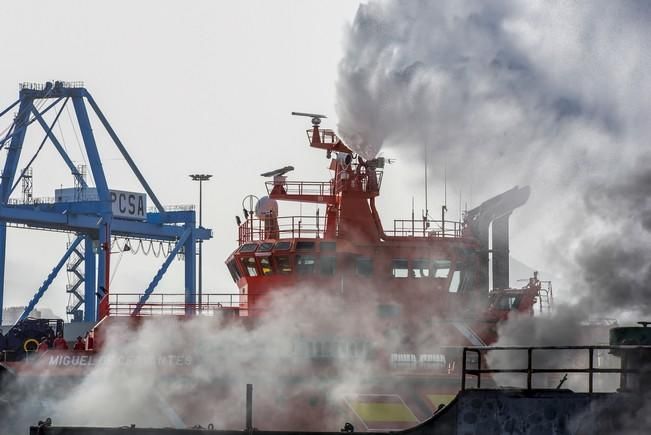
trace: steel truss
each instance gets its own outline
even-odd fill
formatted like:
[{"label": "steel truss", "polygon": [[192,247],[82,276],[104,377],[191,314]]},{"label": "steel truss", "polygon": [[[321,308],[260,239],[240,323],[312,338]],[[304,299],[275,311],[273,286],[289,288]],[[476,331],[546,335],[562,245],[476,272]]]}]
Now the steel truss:
[{"label": "steel truss", "polygon": [[[56,81],[43,84],[21,84],[18,100],[0,112],[0,118],[18,106],[18,111],[10,127],[0,139],[0,148],[6,150],[0,184],[0,325],[2,320],[5,273],[7,226],[76,233],[76,238],[27,305],[23,318],[33,309],[72,254],[83,253],[83,265],[76,264],[75,269],[83,280],[83,304],[75,306],[75,310],[83,306],[83,320],[93,322],[107,314],[110,274],[111,240],[116,237],[174,242],[176,246],[171,251],[144,291],[140,304],[144,304],[159,282],[179,250],[184,252],[185,274],[185,300],[189,307],[196,305],[196,241],[211,239],[212,230],[196,226],[195,210],[166,211],[91,95],[82,84]],[[76,166],[54,133],[54,128],[64,107],[70,102],[72,103],[83,142],[83,149],[88,158],[97,196],[95,200],[56,201],[52,203],[23,203],[10,198],[15,188],[27,174],[36,156],[31,159],[23,171],[17,171],[27,129],[31,124],[38,123],[45,134],[39,149],[48,141],[54,146],[81,188],[89,188],[83,174]],[[147,212],[145,220],[130,220],[113,215],[111,196],[86,106],[89,105],[147,194],[156,207],[156,212]],[[51,109],[57,114],[49,126],[43,117]]]}]

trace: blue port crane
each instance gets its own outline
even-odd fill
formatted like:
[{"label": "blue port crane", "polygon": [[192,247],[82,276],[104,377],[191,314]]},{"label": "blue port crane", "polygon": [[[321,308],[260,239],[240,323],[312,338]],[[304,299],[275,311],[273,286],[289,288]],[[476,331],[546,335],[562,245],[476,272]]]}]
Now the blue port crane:
[{"label": "blue port crane", "polygon": [[[5,151],[0,162],[3,166],[0,182],[0,325],[2,321],[7,247],[7,226],[16,225],[28,228],[75,233],[75,238],[29,302],[20,318],[25,318],[37,304],[71,256],[76,255],[74,271],[82,277],[83,295],[79,296],[78,306],[83,306],[83,321],[94,322],[108,304],[112,237],[166,242],[175,244],[153,277],[148,287],[142,291],[139,303],[134,310],[135,315],[154,291],[175,257],[183,251],[185,274],[185,304],[190,315],[196,302],[196,242],[210,239],[213,231],[196,225],[195,210],[166,210],[83,83],[55,81],[43,83],[22,83],[19,88],[19,99],[0,112],[0,119],[17,107],[13,121],[0,138],[0,149]],[[11,197],[22,178],[31,176],[31,166],[47,141],[53,145],[75,179],[76,189],[59,189],[53,202],[15,201]],[[91,108],[111,139],[113,145],[117,148],[146,193],[134,193],[112,190],[108,184],[93,131],[87,106]],[[53,130],[63,110],[70,102],[73,108],[95,186],[90,187]],[[31,125],[40,126],[44,136],[36,153],[22,170],[18,169],[26,133]],[[146,198],[155,204],[156,212],[146,212]],[[56,115],[49,125],[43,117],[49,111]],[[83,273],[77,271],[83,259]]]}]

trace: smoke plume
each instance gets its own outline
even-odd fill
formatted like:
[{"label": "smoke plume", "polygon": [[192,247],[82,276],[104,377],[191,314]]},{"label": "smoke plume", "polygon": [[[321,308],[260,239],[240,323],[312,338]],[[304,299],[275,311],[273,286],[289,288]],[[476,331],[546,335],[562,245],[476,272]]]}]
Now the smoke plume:
[{"label": "smoke plume", "polygon": [[513,229],[531,233],[529,247],[548,253],[541,266],[565,278],[564,298],[586,307],[585,314],[601,316],[628,315],[629,319],[650,313],[650,186],[648,146],[651,112],[651,86],[646,78],[651,62],[649,54],[651,5],[645,1],[584,3],[559,0],[547,2],[494,1],[407,1],[374,2],[361,6],[349,31],[337,87],[338,97],[339,133],[358,153],[371,157],[383,149],[426,155],[435,175],[447,167],[448,184],[480,201],[515,185],[529,184],[532,188],[532,200],[518,213],[520,226]]},{"label": "smoke plume", "polygon": [[147,319],[137,328],[126,318],[116,318],[104,333],[107,339],[90,368],[81,376],[73,371],[71,378],[61,377],[66,368],[47,365],[53,356],[43,355],[45,370],[37,376],[20,376],[7,388],[0,389],[0,427],[22,432],[31,424],[50,416],[55,425],[116,426],[135,424],[140,427],[188,427],[213,424],[215,428],[236,429],[244,427],[245,384],[254,384],[254,425],[260,429],[339,430],[345,421],[345,398],[364,390],[379,378],[383,387],[392,391],[391,380],[384,376],[391,352],[438,353],[438,346],[449,345],[442,336],[438,343],[432,340],[427,325],[415,325],[422,334],[411,335],[408,343],[404,342],[405,334],[381,322],[375,314],[378,302],[372,289],[357,288],[353,290],[361,302],[352,306],[346,303],[340,292],[311,288],[294,288],[276,293],[264,304],[265,308],[257,322],[249,323],[240,318],[233,318],[218,310],[214,316],[198,316],[185,320],[166,317]]}]

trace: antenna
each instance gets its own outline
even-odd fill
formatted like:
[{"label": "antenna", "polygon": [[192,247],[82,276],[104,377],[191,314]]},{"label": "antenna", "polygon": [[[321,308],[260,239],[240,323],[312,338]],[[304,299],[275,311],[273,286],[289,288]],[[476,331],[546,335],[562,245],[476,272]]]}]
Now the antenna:
[{"label": "antenna", "polygon": [[444,206],[447,212],[447,167],[445,164],[444,169]]},{"label": "antenna", "polygon": [[285,167],[267,172],[260,174],[263,177],[269,177],[282,176],[289,172],[294,170],[295,168],[292,166],[285,166]]},{"label": "antenna", "polygon": [[414,210],[414,198],[412,195],[412,208],[411,212],[412,230],[412,237],[414,234],[414,219],[415,215]]},{"label": "antenna", "polygon": [[310,113],[302,112],[294,112],[294,111],[290,113],[294,116],[300,116],[312,118],[312,122],[313,126],[317,126],[321,124],[321,119],[323,119],[327,118],[327,116],[319,114]]},{"label": "antenna", "polygon": [[463,221],[462,208],[462,191],[460,188],[459,193],[459,222],[461,222]]},{"label": "antenna", "polygon": [[445,237],[445,213],[448,211],[447,206],[447,167],[448,166],[444,165],[444,203],[441,208],[441,228],[443,237]]},{"label": "antenna", "polygon": [[425,178],[425,213],[424,217],[425,221],[427,219],[429,215],[428,208],[428,147],[427,143],[425,143],[424,148],[425,148],[424,152],[425,152],[424,172]]}]

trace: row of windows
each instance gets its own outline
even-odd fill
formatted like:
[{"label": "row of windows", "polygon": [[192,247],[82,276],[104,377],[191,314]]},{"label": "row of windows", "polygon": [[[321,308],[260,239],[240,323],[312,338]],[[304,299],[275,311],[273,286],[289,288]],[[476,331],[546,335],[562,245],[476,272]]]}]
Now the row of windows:
[{"label": "row of windows", "polygon": [[[266,252],[277,251],[289,251],[292,245],[292,241],[286,241],[256,243],[248,243],[244,244],[239,248],[238,252],[243,253]],[[317,245],[317,241],[305,240],[298,240],[295,244],[296,251],[314,251],[318,249],[321,252],[334,252],[336,249],[336,242],[332,241],[320,241]]]},{"label": "row of windows", "polygon": [[[296,273],[304,275],[319,274],[323,276],[334,276],[336,268],[336,257],[324,255],[318,257],[313,255],[297,254],[292,257],[285,255],[279,255],[260,257],[240,257],[241,266],[247,276],[255,277],[261,275],[266,276],[276,274],[286,275],[292,273],[295,267]],[[433,278],[448,279],[451,269],[451,264],[450,260],[434,259],[394,259],[391,263],[391,273],[393,278],[415,278],[420,279]],[[371,276],[374,272],[374,265],[371,257],[355,257],[355,267],[356,273],[362,276]],[[233,261],[227,265],[235,282],[241,277]]]}]

